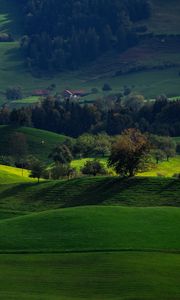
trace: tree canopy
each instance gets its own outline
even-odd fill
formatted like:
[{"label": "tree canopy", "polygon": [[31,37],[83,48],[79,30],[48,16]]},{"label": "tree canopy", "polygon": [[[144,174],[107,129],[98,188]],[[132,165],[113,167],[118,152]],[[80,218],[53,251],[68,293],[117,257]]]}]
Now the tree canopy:
[{"label": "tree canopy", "polygon": [[114,167],[115,171],[120,175],[124,177],[129,176],[129,177],[133,177],[136,173],[143,170],[147,158],[150,150],[150,144],[147,137],[140,132],[139,130],[132,128],[133,129],[128,129],[123,132],[122,134],[113,145],[112,148],[111,154],[109,158],[109,166]]}]

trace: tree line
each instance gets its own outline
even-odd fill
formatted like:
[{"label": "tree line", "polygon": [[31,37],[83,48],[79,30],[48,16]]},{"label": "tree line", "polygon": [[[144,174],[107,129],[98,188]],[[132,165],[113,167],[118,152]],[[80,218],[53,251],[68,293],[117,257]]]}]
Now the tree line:
[{"label": "tree line", "polygon": [[137,21],[148,18],[151,14],[151,4],[150,0],[82,0],[76,1],[68,0],[64,1],[54,0],[21,0],[24,14],[24,23],[25,33],[21,41],[21,48],[26,60],[27,65],[31,69],[36,68],[46,71],[60,71],[64,69],[76,69],[81,65],[95,59],[104,52],[114,49],[122,51],[136,44],[138,40],[138,30],[135,25]]},{"label": "tree line", "polygon": [[102,99],[98,100],[92,104],[86,104],[82,105],[75,101],[66,101],[56,96],[49,96],[40,103],[31,107],[23,107],[19,109],[8,110],[10,109],[5,106],[0,109],[0,125],[25,126],[34,127],[40,129],[51,131],[73,137],[77,137],[85,133],[89,133],[96,134],[104,132],[110,135],[114,135],[121,134],[125,129],[134,127],[144,132],[149,132],[153,134],[168,136],[180,136],[180,122],[179,118],[180,112],[180,101],[170,101],[164,96],[160,96],[154,101],[145,102],[142,96],[136,95],[129,95],[124,102],[121,98],[109,99]]}]

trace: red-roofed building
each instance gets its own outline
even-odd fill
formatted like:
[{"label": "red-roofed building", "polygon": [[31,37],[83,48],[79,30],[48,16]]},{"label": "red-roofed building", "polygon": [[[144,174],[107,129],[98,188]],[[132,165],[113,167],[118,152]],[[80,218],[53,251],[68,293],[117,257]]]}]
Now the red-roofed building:
[{"label": "red-roofed building", "polygon": [[32,92],[32,96],[40,96],[38,97],[43,96],[48,96],[49,95],[49,91],[48,90],[40,89],[36,89],[38,90],[35,90]]},{"label": "red-roofed building", "polygon": [[63,93],[63,97],[66,99],[77,98],[79,97],[83,97],[89,94],[83,90],[65,90]]}]

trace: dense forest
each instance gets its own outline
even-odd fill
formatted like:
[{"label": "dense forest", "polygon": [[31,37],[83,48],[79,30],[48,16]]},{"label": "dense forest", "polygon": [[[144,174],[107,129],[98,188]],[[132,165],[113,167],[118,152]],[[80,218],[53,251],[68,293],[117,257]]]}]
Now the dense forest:
[{"label": "dense forest", "polygon": [[144,102],[141,95],[130,95],[124,103],[120,98],[112,101],[105,99],[99,100],[91,105],[81,105],[77,102],[73,101],[65,101],[57,97],[49,96],[40,104],[30,107],[15,109],[11,111],[5,106],[0,111],[0,124],[9,124],[15,126],[30,126],[41,129],[52,131],[74,137],[79,136],[84,133],[91,133],[95,134],[105,132],[110,135],[114,135],[121,134],[124,129],[131,128],[135,128],[139,129],[143,132],[149,132],[155,134],[167,136],[180,136],[180,122],[179,118],[180,112],[180,101],[170,101],[164,96],[160,96],[153,102]]},{"label": "dense forest", "polygon": [[76,69],[81,65],[95,59],[104,52],[114,49],[118,51],[122,51],[136,44],[138,40],[138,26],[135,25],[137,21],[148,18],[151,13],[151,4],[149,0],[80,0],[76,1],[72,0],[61,1],[57,0],[21,0],[24,14],[24,22],[25,34],[21,41],[21,48],[28,66],[30,69],[35,68],[46,71],[60,71],[64,69]]}]

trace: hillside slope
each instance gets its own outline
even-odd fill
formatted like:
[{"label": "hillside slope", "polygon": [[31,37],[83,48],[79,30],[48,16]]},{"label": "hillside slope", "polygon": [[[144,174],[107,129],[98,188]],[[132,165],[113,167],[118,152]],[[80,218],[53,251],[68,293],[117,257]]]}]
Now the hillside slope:
[{"label": "hillside slope", "polygon": [[0,185],[0,209],[7,209],[27,211],[39,211],[48,209],[70,207],[92,205],[113,205],[145,207],[150,206],[180,206],[180,181],[172,178],[160,178],[156,177],[148,178],[138,178],[122,180],[117,177],[105,177],[89,178],[85,177],[71,180],[51,181],[44,181],[39,184],[35,182],[5,185]]},{"label": "hillside slope", "polygon": [[12,134],[16,132],[24,134],[24,135],[26,139],[28,148],[27,150],[27,154],[32,155],[43,161],[47,161],[48,160],[48,156],[53,148],[57,145],[61,143],[66,139],[68,138],[68,137],[51,132],[37,129],[33,128],[24,127],[20,127],[16,128],[17,127],[4,126],[0,126],[0,137],[1,135],[0,154],[3,155],[7,155],[7,150],[10,146],[9,143],[9,139]]},{"label": "hillside slope", "polygon": [[65,209],[32,214],[27,216],[18,217],[0,221],[0,252],[6,251],[49,252],[89,251],[104,250],[102,251],[113,250],[122,250],[126,249],[139,250],[180,250],[180,242],[177,237],[180,226],[180,210],[177,208],[139,208],[105,207],[90,207]]}]

